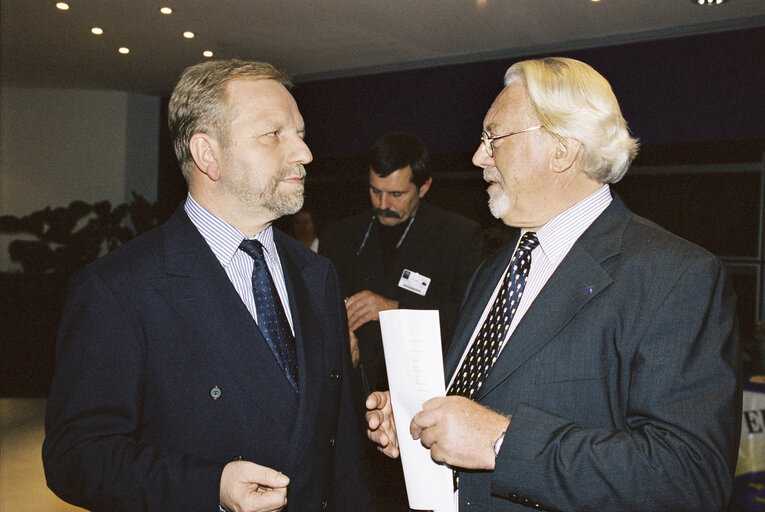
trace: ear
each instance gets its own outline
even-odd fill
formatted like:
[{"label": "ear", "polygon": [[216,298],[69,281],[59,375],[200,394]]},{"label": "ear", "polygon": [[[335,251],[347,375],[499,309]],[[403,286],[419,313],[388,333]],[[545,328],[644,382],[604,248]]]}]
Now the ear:
[{"label": "ear", "polygon": [[220,176],[218,157],[221,151],[221,146],[215,138],[205,133],[196,133],[190,138],[189,147],[193,160],[200,171],[213,181],[217,181]]},{"label": "ear", "polygon": [[428,191],[431,185],[432,181],[432,177],[430,177],[424,184],[419,187],[419,189],[418,194],[420,198],[423,198]]},{"label": "ear", "polygon": [[562,173],[571,168],[575,162],[581,149],[582,143],[576,139],[570,138],[560,138],[556,141],[550,161],[553,172]]}]

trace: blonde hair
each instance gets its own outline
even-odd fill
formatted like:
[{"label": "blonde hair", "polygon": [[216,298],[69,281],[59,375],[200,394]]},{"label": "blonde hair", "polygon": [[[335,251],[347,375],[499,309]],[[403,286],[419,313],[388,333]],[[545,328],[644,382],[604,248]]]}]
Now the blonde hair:
[{"label": "blonde hair", "polygon": [[291,84],[289,77],[270,64],[263,62],[233,59],[208,61],[187,68],[182,74],[171,96],[168,107],[168,122],[175,152],[185,178],[188,183],[191,173],[191,156],[189,145],[192,136],[196,133],[209,133],[223,142],[226,134],[226,86],[231,80],[244,78],[253,80],[266,79],[274,80],[289,88]]},{"label": "blonde hair", "polygon": [[522,61],[512,65],[507,71],[504,78],[505,86],[519,81],[524,83],[541,125],[549,132],[559,137],[576,139],[583,144],[577,160],[584,171],[592,178],[602,183],[614,183],[619,181],[627,171],[638,150],[638,140],[631,137],[617,101],[607,80],[590,66],[574,59],[555,57]]}]

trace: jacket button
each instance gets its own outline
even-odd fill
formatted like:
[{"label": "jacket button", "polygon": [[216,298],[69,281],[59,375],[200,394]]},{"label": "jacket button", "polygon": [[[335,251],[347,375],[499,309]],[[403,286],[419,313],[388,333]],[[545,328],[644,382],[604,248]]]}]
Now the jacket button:
[{"label": "jacket button", "polygon": [[330,377],[333,382],[335,382],[339,379],[340,375],[340,373],[338,370],[334,369],[330,372]]},{"label": "jacket button", "polygon": [[329,438],[329,445],[330,447],[334,447],[336,442],[335,437],[333,436]]},{"label": "jacket button", "polygon": [[326,500],[322,500],[321,503],[321,508],[322,510],[326,510],[328,506],[328,502]]},{"label": "jacket button", "polygon": [[221,389],[217,386],[214,386],[210,391],[210,396],[215,400],[219,399],[221,397],[222,393]]}]

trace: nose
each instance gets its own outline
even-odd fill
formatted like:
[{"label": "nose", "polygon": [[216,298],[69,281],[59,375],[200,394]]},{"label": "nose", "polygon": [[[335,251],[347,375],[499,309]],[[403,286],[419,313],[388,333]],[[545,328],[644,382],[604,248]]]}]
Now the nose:
[{"label": "nose", "polygon": [[489,155],[482,141],[479,145],[472,158],[472,163],[476,166],[483,168],[491,167],[494,166],[494,160]]},{"label": "nose", "polygon": [[290,159],[292,164],[307,164],[311,162],[313,158],[312,154],[305,141],[300,137],[296,137],[295,145],[291,152]]},{"label": "nose", "polygon": [[389,208],[391,204],[390,197],[386,192],[381,192],[380,197],[380,204],[379,208],[384,210]]}]

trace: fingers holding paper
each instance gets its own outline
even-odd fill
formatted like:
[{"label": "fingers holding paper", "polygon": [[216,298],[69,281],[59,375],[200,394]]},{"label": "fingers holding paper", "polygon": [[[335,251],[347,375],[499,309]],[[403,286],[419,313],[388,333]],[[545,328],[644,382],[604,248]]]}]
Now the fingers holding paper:
[{"label": "fingers holding paper", "polygon": [[419,439],[423,445],[431,450],[431,458],[457,468],[494,470],[495,460],[493,444],[507,429],[510,422],[509,418],[482,406],[467,398],[455,396],[433,398],[423,403],[423,410],[415,415],[410,425],[410,433],[414,439]]},{"label": "fingers holding paper", "polygon": [[368,429],[367,434],[370,440],[376,444],[378,450],[391,458],[397,458],[399,454],[398,440],[395,425],[389,391],[382,392],[378,391],[370,394],[366,401],[366,406],[368,410],[366,417],[368,424]]}]

